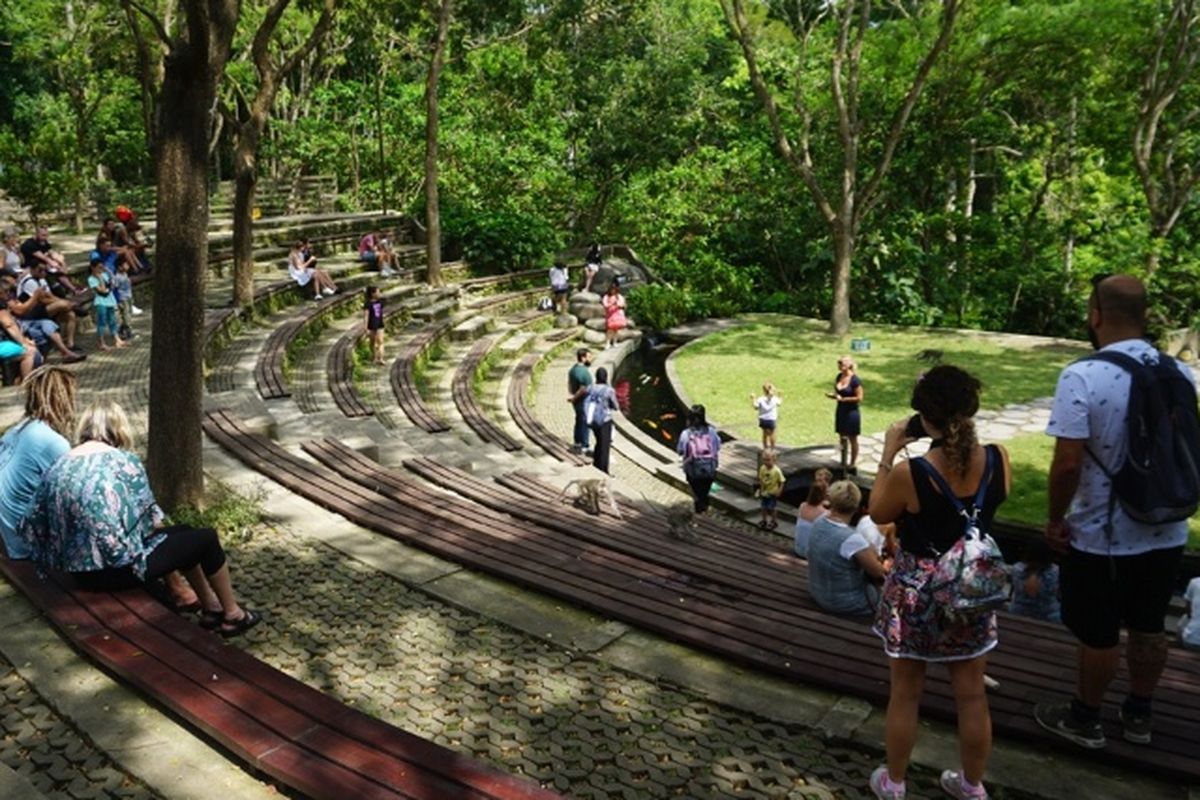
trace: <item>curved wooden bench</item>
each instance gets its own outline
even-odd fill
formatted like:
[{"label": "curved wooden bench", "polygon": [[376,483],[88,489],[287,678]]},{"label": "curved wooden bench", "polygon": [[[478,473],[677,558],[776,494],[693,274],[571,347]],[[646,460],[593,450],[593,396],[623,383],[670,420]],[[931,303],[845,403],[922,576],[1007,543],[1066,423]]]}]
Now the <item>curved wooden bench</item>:
[{"label": "curved wooden bench", "polygon": [[417,361],[425,351],[429,347],[450,328],[450,321],[442,321],[429,324],[410,339],[392,365],[390,376],[390,380],[393,391],[399,405],[409,419],[420,428],[429,433],[442,433],[450,429],[447,423],[430,409],[418,391],[415,378],[415,366]]},{"label": "curved wooden bench", "polygon": [[[773,674],[885,704],[889,686],[888,665],[876,638],[863,621],[840,619],[815,610],[801,593],[807,565],[787,554],[784,545],[763,553],[764,541],[730,529],[711,543],[677,542],[646,527],[646,517],[620,523],[584,515],[566,506],[535,505],[519,495],[499,496],[491,506],[456,497],[390,471],[331,439],[304,446],[320,467],[290,454],[261,436],[237,428],[236,420],[210,417],[206,430],[241,458],[290,489],[367,527],[454,561]],[[1032,703],[1067,691],[1073,679],[1077,645],[1062,626],[1003,615],[1001,643],[989,658],[989,672],[1001,685],[989,698],[996,732],[1049,747],[1071,747],[1038,727],[1031,715]],[[1196,783],[1200,776],[1200,664],[1194,654],[1172,649],[1158,698],[1154,747],[1143,747],[1116,740],[1092,757],[1140,771]],[[922,702],[922,713],[941,719],[955,719],[954,696],[945,673],[932,671]],[[475,492],[479,482],[462,473],[451,473],[446,480]],[[1129,686],[1124,672],[1112,687],[1118,695]]]},{"label": "curved wooden bench", "polygon": [[495,424],[484,412],[477,399],[473,390],[474,377],[482,362],[499,337],[487,337],[476,342],[467,355],[460,363],[455,372],[452,383],[452,397],[464,420],[485,442],[497,445],[508,451],[520,450],[523,446]]},{"label": "curved wooden bench", "polygon": [[531,353],[523,357],[513,371],[506,398],[508,411],[513,420],[526,436],[548,454],[560,461],[578,466],[590,463],[580,455],[573,452],[568,445],[552,433],[532,414],[525,400],[532,379],[533,371],[542,356],[536,353]]},{"label": "curved wooden bench", "polygon": [[318,800],[343,800],[347,797],[408,798],[548,799],[558,795],[392,726],[345,705],[240,650],[165,608],[141,589],[112,593],[86,592],[74,589],[69,578],[39,579],[30,563],[3,560],[0,569],[32,601],[73,645],[93,661],[168,710],[251,769],[261,771],[286,788]]},{"label": "curved wooden bench", "polygon": [[261,350],[255,366],[255,379],[259,394],[264,399],[278,399],[292,396],[284,371],[288,347],[295,337],[305,328],[343,306],[359,300],[356,294],[347,292],[343,294],[325,298],[304,310],[299,318],[286,321],[274,329]]},{"label": "curved wooden bench", "polygon": [[327,359],[327,374],[328,386],[335,403],[346,417],[360,417],[373,415],[374,411],[365,404],[353,385],[353,355],[358,342],[365,333],[365,326],[359,324],[350,332],[340,337],[330,350]]}]

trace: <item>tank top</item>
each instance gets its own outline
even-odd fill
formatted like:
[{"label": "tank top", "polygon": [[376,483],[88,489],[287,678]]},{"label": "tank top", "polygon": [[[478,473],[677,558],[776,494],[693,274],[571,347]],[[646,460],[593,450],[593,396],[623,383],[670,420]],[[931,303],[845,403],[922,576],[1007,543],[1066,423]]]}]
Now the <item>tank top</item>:
[{"label": "tank top", "polygon": [[[905,510],[896,523],[900,548],[920,558],[934,558],[949,549],[963,534],[963,520],[954,507],[937,489],[928,471],[933,471],[933,466],[923,459],[911,459],[909,463],[920,508],[915,514]],[[995,465],[978,518],[980,530],[989,531],[997,508],[1006,498],[1004,469],[1000,454],[997,450],[993,455]],[[975,491],[959,498],[968,508],[974,500]],[[990,449],[995,450],[995,445],[986,445]]]}]

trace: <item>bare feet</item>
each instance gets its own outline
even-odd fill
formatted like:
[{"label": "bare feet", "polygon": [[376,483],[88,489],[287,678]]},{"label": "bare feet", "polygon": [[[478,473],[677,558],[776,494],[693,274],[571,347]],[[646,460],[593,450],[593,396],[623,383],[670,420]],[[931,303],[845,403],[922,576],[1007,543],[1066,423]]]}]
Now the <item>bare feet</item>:
[{"label": "bare feet", "polygon": [[100,342],[98,346],[98,350],[103,351],[107,351],[112,349],[110,346],[102,342]]}]

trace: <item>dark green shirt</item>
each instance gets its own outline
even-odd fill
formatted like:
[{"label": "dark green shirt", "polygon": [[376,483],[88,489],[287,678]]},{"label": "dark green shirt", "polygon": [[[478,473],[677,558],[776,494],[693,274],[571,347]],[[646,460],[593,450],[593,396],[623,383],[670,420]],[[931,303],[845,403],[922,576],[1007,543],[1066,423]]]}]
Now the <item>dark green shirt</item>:
[{"label": "dark green shirt", "polygon": [[[580,362],[578,362],[569,369],[568,378],[568,392],[573,395],[578,392],[580,388],[585,388],[591,386],[593,382],[593,378],[587,366]],[[581,404],[582,398],[579,398],[574,401]]]}]

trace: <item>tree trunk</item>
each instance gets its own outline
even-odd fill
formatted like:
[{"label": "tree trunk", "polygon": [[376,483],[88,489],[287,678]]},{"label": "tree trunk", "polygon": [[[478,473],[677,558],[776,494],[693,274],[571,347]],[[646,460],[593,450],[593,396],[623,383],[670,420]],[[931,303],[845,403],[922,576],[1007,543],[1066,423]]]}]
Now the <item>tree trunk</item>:
[{"label": "tree trunk", "polygon": [[854,247],[853,230],[844,225],[834,226],[833,233],[835,256],[833,283],[833,301],[830,319],[830,334],[841,335],[848,333],[850,329],[850,278]]},{"label": "tree trunk", "polygon": [[148,471],[154,493],[160,504],[169,511],[183,505],[200,503],[203,493],[201,434],[203,381],[202,370],[202,334],[205,312],[204,294],[207,265],[207,229],[209,213],[207,182],[209,114],[228,55],[238,16],[237,0],[200,2],[185,2],[187,37],[174,39],[159,99],[161,113],[158,143],[157,210],[157,263],[154,294],[150,374]]},{"label": "tree trunk", "polygon": [[425,91],[426,119],[425,188],[426,205],[427,257],[427,280],[432,285],[441,285],[441,237],[438,183],[438,84],[444,62],[452,0],[442,0],[438,9],[438,27],[427,75]]},{"label": "tree trunk", "polygon": [[253,209],[258,179],[256,157],[261,130],[254,120],[249,120],[239,127],[234,163],[233,248],[233,305],[240,308],[248,307],[253,302],[255,266],[253,248]]}]

